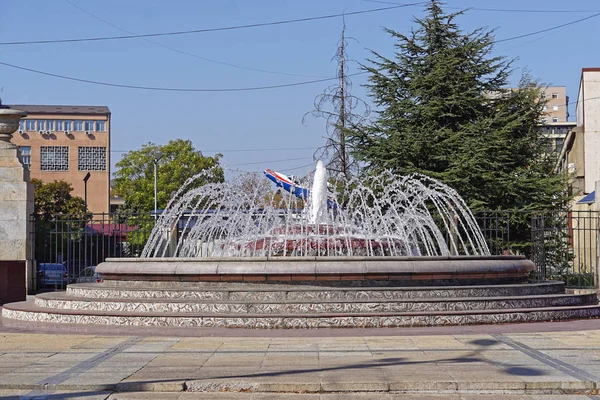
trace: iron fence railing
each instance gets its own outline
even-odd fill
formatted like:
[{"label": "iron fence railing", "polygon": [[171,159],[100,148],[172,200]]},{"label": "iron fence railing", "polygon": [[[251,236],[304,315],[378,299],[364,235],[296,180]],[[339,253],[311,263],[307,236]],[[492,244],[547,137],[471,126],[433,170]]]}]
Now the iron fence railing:
[{"label": "iron fence railing", "polygon": [[[473,214],[493,255],[524,254],[537,265],[533,280],[564,280],[569,287],[589,287],[598,285],[598,244],[600,240],[600,212],[586,211],[522,212],[502,211],[478,211]],[[35,283],[38,290],[64,289],[68,283],[84,279],[90,267],[94,267],[108,258],[139,257],[156,221],[156,216],[149,214],[125,214],[113,213],[77,215],[33,216],[31,220],[32,225],[33,257],[36,266]]]},{"label": "iron fence railing", "polygon": [[155,218],[148,214],[137,214],[103,213],[101,214],[69,215],[56,215],[49,217],[33,216],[31,220],[34,246],[32,246],[36,268],[35,285],[38,289],[64,289],[66,285],[80,279],[85,268],[94,267],[109,257],[138,257],[142,250],[154,226]]}]

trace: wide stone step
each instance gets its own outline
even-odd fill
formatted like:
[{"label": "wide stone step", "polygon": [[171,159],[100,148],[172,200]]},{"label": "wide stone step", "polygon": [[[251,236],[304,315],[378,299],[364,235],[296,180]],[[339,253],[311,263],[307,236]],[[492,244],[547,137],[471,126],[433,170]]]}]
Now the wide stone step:
[{"label": "wide stone step", "polygon": [[341,313],[345,314],[368,313],[426,312],[536,308],[590,305],[598,303],[596,294],[580,294],[576,295],[560,294],[537,296],[448,298],[408,299],[383,299],[379,300],[367,299],[358,299],[342,302],[336,299],[329,299],[317,301],[309,300],[299,300],[271,301],[267,299],[234,301],[235,300],[214,300],[180,299],[176,300],[154,299],[149,300],[131,299],[99,299],[75,297],[61,292],[38,294],[35,299],[35,306],[52,309],[132,312],[166,312],[220,314],[286,314]]},{"label": "wide stone step", "polygon": [[313,314],[249,314],[243,315],[172,312],[136,312],[50,309],[37,306],[32,302],[20,302],[5,305],[2,311],[3,318],[32,322],[140,326],[213,327],[240,328],[288,329],[297,328],[364,328],[430,326],[549,321],[585,318],[596,318],[600,316],[600,305],[589,305],[568,307],[454,311],[379,313],[355,313],[350,315],[341,313]]},{"label": "wide stone step", "polygon": [[67,293],[75,297],[100,299],[165,299],[250,301],[251,300],[287,301],[308,300],[319,301],[328,300],[353,301],[359,299],[381,300],[386,299],[456,298],[479,297],[523,296],[555,294],[564,293],[564,282],[552,281],[530,284],[519,284],[476,286],[403,287],[326,287],[304,286],[285,284],[263,284],[204,282],[191,283],[187,282],[123,282],[85,283],[68,285]]}]

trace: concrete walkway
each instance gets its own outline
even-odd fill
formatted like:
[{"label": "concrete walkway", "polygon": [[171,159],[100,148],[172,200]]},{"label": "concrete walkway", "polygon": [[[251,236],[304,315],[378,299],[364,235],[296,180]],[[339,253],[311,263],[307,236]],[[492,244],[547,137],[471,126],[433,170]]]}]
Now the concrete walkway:
[{"label": "concrete walkway", "polygon": [[42,399],[74,398],[97,399],[324,399],[482,399],[599,399],[600,381],[600,320],[585,322],[597,324],[597,329],[566,331],[426,335],[423,331],[411,336],[279,337],[270,332],[270,337],[199,337],[125,336],[89,334],[35,333],[0,328],[0,396]]}]

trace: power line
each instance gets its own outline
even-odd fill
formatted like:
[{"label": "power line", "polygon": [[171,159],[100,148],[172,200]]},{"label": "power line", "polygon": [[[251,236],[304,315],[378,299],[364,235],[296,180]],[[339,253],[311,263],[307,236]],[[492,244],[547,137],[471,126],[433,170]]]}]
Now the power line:
[{"label": "power line", "polygon": [[[495,43],[500,43],[514,40],[535,35],[542,33],[551,31],[582,22],[586,20],[600,16],[600,10],[578,10],[574,12],[594,12],[595,14],[563,24],[541,30],[506,38],[497,40],[495,40]],[[481,11],[513,12],[536,13],[545,13],[543,12],[561,13],[570,12],[566,10],[537,10],[515,9],[494,9],[471,7],[473,8],[444,7],[450,9],[474,10]],[[398,4],[398,3],[381,0],[362,0],[369,2],[389,4]]]},{"label": "power line", "polygon": [[578,23],[593,18],[600,16],[600,12],[595,14],[576,20],[563,24],[552,27],[537,31],[511,37],[503,39],[497,40],[496,39],[495,43],[499,43],[518,39],[531,36],[542,33],[558,29]]},{"label": "power line", "polygon": [[[305,75],[290,73],[273,71],[256,68],[248,67],[231,63],[211,59],[192,53],[174,48],[155,41],[153,41],[147,38],[140,38],[143,40],[171,51],[184,55],[196,58],[205,61],[235,68],[264,73],[291,76],[314,78],[320,78],[316,76]],[[120,27],[88,11],[68,0],[65,0],[65,2],[78,9],[84,13],[112,27],[128,34],[135,35],[135,33]]]},{"label": "power line", "polygon": [[100,37],[64,39],[50,40],[21,41],[5,42],[0,42],[0,44],[5,46],[14,45],[48,44],[53,43],[66,43],[100,41],[129,39],[166,36],[172,36],[223,31],[227,31],[278,25],[329,19],[347,16],[364,14],[384,11],[417,5],[425,4],[426,2],[422,1],[413,3],[399,4],[393,6],[380,8],[326,15],[285,20],[224,27],[199,29],[191,30],[133,35],[112,36]]},{"label": "power line", "polygon": [[312,157],[300,157],[296,158],[291,158],[276,160],[271,160],[255,162],[236,164],[230,165],[231,167],[235,166],[256,165],[266,163],[270,163],[283,162],[301,160],[312,159]]},{"label": "power line", "polygon": [[304,168],[315,165],[315,162],[314,162],[304,165],[292,168],[284,169],[280,171],[284,172],[287,172],[296,170]]},{"label": "power line", "polygon": [[[2,65],[13,68],[38,74],[68,80],[103,86],[142,90],[157,91],[180,92],[235,92],[252,91],[272,89],[299,86],[339,79],[335,77],[319,79],[285,84],[248,87],[234,88],[217,88],[213,89],[203,88],[182,88],[160,87],[144,86],[121,84],[78,78],[37,70],[3,62],[0,61],[0,65]],[[353,74],[348,76],[354,76],[366,73],[365,71]]]},{"label": "power line", "polygon": [[[590,10],[559,10],[537,9],[511,9],[491,8],[469,7],[459,7],[445,6],[442,7],[448,9],[469,10],[491,12],[503,12],[526,13],[585,13],[600,12],[600,9]],[[399,4],[399,3],[390,1],[378,0],[362,0],[369,3],[392,4]]]},{"label": "power line", "polygon": [[[316,147],[290,147],[288,148],[272,148],[268,149],[264,148],[258,149],[237,149],[215,150],[200,150],[204,153],[214,153],[237,152],[252,152],[273,151],[277,151],[300,150],[314,150]],[[131,150],[111,150],[111,152],[120,153],[126,153]]]}]

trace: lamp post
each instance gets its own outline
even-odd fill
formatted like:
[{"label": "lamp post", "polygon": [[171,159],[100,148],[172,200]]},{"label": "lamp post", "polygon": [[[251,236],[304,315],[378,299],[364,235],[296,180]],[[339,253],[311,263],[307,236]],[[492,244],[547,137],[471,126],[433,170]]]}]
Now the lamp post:
[{"label": "lamp post", "polygon": [[154,161],[153,159],[154,165],[154,212],[155,220],[157,217],[157,168],[159,160],[162,158],[162,154],[159,153],[154,156]]},{"label": "lamp post", "polygon": [[87,173],[83,179],[84,183],[84,203],[85,211],[87,214],[87,183],[91,176],[90,172],[87,172]]}]

